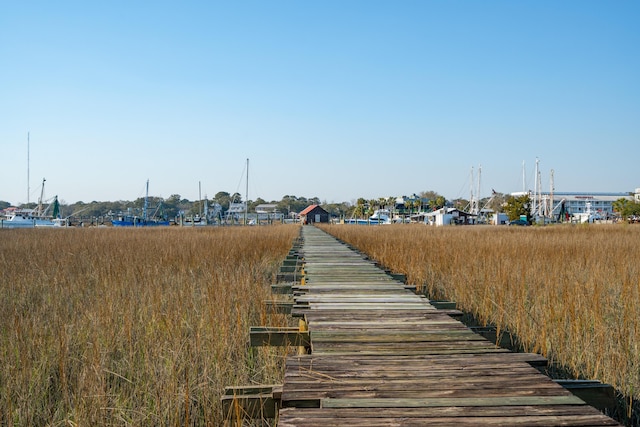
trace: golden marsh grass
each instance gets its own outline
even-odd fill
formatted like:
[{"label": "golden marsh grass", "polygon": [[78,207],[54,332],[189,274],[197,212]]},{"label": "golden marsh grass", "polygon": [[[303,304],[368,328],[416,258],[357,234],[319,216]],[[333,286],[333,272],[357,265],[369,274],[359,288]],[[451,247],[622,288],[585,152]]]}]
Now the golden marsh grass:
[{"label": "golden marsh grass", "polygon": [[268,297],[278,268],[300,230],[295,226],[261,227],[189,229],[133,229],[0,230],[0,425],[83,425],[221,425],[223,419],[220,398],[226,385],[281,382],[284,349],[248,348],[249,327],[255,325],[285,325],[285,316],[266,314],[261,302]]},{"label": "golden marsh grass", "polygon": [[[595,379],[611,384],[632,401],[640,389],[640,262],[640,227],[624,225],[557,226],[551,227],[429,227],[421,225],[361,226],[335,225],[322,228],[341,239],[350,243],[394,271],[406,274],[409,283],[425,288],[426,293],[434,298],[456,301],[459,308],[472,314],[483,322],[495,325],[499,331],[506,329],[517,336],[526,351],[539,352],[579,377]],[[631,408],[629,404],[627,416],[632,419]]]}]

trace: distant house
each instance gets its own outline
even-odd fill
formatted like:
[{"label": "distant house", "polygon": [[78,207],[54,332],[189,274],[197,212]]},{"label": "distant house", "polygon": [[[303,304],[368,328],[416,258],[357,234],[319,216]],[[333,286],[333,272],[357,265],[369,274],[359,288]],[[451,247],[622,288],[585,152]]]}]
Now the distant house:
[{"label": "distant house", "polygon": [[299,213],[301,222],[304,224],[321,223],[328,223],[330,217],[329,213],[319,206],[314,204],[309,206]]},{"label": "distant house", "polygon": [[258,213],[276,213],[277,211],[277,205],[275,204],[260,204],[255,207],[255,212]]}]

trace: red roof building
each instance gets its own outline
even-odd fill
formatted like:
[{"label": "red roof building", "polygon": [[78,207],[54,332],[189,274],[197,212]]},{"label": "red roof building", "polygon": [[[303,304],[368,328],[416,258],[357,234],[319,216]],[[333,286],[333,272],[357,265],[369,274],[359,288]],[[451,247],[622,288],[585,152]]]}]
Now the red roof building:
[{"label": "red roof building", "polygon": [[329,213],[319,206],[314,204],[309,206],[299,213],[301,221],[305,224],[320,223],[329,223]]}]

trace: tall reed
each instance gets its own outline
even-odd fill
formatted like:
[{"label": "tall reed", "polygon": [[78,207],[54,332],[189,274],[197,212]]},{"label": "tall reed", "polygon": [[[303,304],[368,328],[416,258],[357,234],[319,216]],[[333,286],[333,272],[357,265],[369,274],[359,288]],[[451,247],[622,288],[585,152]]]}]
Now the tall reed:
[{"label": "tall reed", "polygon": [[323,227],[337,237],[352,244],[393,270],[406,274],[408,282],[424,288],[430,296],[456,301],[461,309],[471,313],[483,322],[493,324],[500,330],[507,329],[518,337],[527,351],[539,352],[571,371],[575,376],[596,379],[612,384],[633,403],[640,390],[640,264],[637,260],[640,249],[640,227],[621,225],[564,226],[523,228],[482,226],[464,227],[431,227],[420,225],[361,226],[336,225]]},{"label": "tall reed", "polygon": [[224,386],[254,383],[273,383],[281,380],[284,351],[267,348],[251,349],[248,345],[249,326],[262,324],[281,325],[287,322],[283,316],[267,314],[261,304],[268,295],[278,267],[300,230],[293,226],[189,229],[122,229],[0,230],[0,412],[0,425],[58,425],[222,425],[223,416],[220,401]]}]

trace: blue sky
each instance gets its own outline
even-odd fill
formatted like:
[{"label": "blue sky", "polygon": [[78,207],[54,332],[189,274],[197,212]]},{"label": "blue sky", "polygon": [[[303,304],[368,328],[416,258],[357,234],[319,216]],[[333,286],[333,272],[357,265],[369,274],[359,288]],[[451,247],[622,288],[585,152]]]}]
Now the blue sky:
[{"label": "blue sky", "polygon": [[[482,169],[480,196],[523,190],[523,161],[527,188],[533,189],[535,160],[539,158],[543,189],[547,189],[552,168],[556,191],[633,191],[640,183],[637,165],[640,145],[640,2],[636,1],[374,1],[106,2],[66,1],[0,2],[0,199],[16,204],[37,199],[41,178],[47,178],[46,196],[58,195],[66,203],[133,199],[144,196],[145,181],[150,180],[150,194],[167,198],[174,193],[195,201],[199,186],[210,198],[218,191],[245,193],[245,162],[249,159],[249,199],[279,200],[285,195],[318,197],[327,203],[394,196],[434,190],[448,198],[469,197],[471,168]],[[30,149],[27,163],[27,132]]]}]

